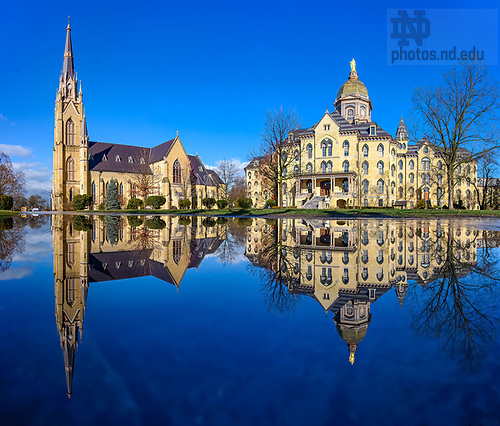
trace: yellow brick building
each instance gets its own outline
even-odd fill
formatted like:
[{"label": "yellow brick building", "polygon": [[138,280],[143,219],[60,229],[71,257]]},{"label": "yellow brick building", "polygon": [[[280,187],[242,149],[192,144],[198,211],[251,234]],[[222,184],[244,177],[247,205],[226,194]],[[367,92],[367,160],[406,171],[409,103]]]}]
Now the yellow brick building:
[{"label": "yellow brick building", "polygon": [[129,199],[138,197],[137,189],[141,181],[149,180],[149,195],[163,195],[166,199],[166,208],[177,206],[180,199],[190,199],[193,207],[202,208],[202,199],[209,196],[219,200],[220,180],[213,170],[207,170],[198,157],[187,155],[178,135],[164,143],[150,148],[90,141],[87,129],[81,82],[77,80],[74,64],[71,37],[71,29],[68,23],[62,73],[60,78],[55,105],[52,208],[57,211],[71,209],[74,196],[78,194],[91,194],[93,201],[91,208],[96,209],[104,200],[107,186],[111,179],[115,179],[118,185],[122,207],[126,206]]},{"label": "yellow brick building", "polygon": [[[289,147],[289,157],[294,159],[284,168],[283,205],[301,208],[394,207],[413,208],[421,198],[434,206],[447,206],[447,184],[442,161],[434,155],[431,147],[423,140],[414,145],[410,145],[407,129],[402,118],[394,137],[372,120],[372,104],[366,87],[359,79],[353,59],[348,80],[340,87],[335,100],[333,112],[326,111],[322,118],[314,125],[305,129],[296,129],[291,131],[286,142]],[[262,179],[263,157],[253,159],[245,169],[246,175],[247,196],[252,199],[256,207],[263,207],[267,199],[276,196],[274,186]],[[465,208],[476,209],[477,204],[473,189],[477,179],[477,163],[469,163],[457,168],[455,202],[461,200]],[[461,150],[459,156],[467,152]]]}]

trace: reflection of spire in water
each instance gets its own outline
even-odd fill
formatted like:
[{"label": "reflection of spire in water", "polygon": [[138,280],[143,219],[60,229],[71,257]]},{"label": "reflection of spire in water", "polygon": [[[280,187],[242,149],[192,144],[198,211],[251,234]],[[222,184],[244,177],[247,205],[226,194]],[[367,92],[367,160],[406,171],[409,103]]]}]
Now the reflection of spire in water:
[{"label": "reflection of spire in water", "polygon": [[350,353],[349,357],[349,361],[353,366],[355,359],[355,353],[357,348],[357,344],[355,345],[348,345]]},{"label": "reflection of spire in water", "polygon": [[105,223],[96,217],[92,217],[92,225],[89,230],[76,230],[73,224],[74,217],[53,215],[53,233],[56,321],[63,355],[68,397],[72,396],[72,386],[76,351],[82,339],[84,317],[89,288],[93,283],[124,279],[153,276],[165,282],[174,284],[178,293],[181,281],[187,269],[198,268],[206,255],[216,252],[222,241],[218,225],[204,229],[203,238],[197,238],[196,225],[189,231],[186,239],[178,226],[176,218],[167,218],[168,226],[161,230],[150,230],[143,227],[143,221],[121,220],[116,239],[112,244],[106,238]]}]

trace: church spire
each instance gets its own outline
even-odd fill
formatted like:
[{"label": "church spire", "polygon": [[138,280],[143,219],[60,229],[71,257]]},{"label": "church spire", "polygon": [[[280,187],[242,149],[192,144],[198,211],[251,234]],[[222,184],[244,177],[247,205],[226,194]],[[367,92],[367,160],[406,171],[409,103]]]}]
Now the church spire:
[{"label": "church spire", "polygon": [[68,77],[75,78],[74,67],[72,47],[71,38],[71,30],[69,22],[69,16],[68,20],[65,48],[62,75],[64,79],[67,79]]}]

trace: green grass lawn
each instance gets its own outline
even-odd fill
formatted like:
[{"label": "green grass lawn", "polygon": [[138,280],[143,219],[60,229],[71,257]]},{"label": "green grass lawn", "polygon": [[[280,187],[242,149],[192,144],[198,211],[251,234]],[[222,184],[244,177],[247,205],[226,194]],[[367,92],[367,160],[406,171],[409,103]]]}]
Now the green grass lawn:
[{"label": "green grass lawn", "polygon": [[204,210],[200,209],[182,210],[132,210],[100,211],[94,211],[94,213],[112,213],[145,214],[198,215],[204,216],[247,217],[271,217],[275,216],[290,217],[321,217],[325,218],[346,217],[426,217],[439,216],[451,217],[455,216],[466,217],[500,217],[500,210],[485,210],[485,211],[473,210],[401,209],[381,208],[363,209],[336,209],[332,210],[312,209],[281,208],[274,208],[272,209],[220,209]]},{"label": "green grass lawn", "polygon": [[4,210],[0,210],[0,216],[11,216],[19,214],[21,212],[16,211]]}]

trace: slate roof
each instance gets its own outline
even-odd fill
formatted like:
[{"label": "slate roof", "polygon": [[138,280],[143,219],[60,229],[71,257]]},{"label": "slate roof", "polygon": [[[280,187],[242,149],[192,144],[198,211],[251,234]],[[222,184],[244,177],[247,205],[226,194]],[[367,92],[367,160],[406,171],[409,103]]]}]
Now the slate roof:
[{"label": "slate roof", "polygon": [[[89,169],[92,171],[104,171],[134,173],[143,172],[152,173],[148,166],[150,150],[149,148],[138,147],[134,146],[99,142],[89,142]],[[141,164],[141,158],[144,158],[144,164]],[[129,162],[129,157],[132,157],[132,163]],[[121,161],[116,161],[117,155]]]},{"label": "slate roof", "polygon": [[175,139],[176,138],[174,138],[150,149],[149,165],[150,164],[160,161],[167,155],[171,148]]},{"label": "slate roof", "polygon": [[[100,142],[89,142],[89,167],[91,171],[104,171],[134,173],[151,173],[149,165],[162,160],[169,152],[175,140],[176,139],[172,139],[152,148],[148,148],[135,146]],[[141,158],[145,160],[141,164]],[[128,161],[131,156],[132,162]],[[117,161],[117,156],[121,160]]]},{"label": "slate roof", "polygon": [[[354,124],[353,127],[359,132],[359,136],[364,137],[370,137],[368,136],[377,137],[388,137],[392,138],[392,136],[378,125],[377,123],[373,122],[369,123],[362,123]],[[370,128],[374,123],[376,127],[376,135],[370,135]]]},{"label": "slate roof", "polygon": [[222,185],[223,183],[222,179],[219,176],[215,171],[211,169],[207,169],[207,171],[215,184],[218,185]]},{"label": "slate roof", "polygon": [[188,155],[190,162],[191,167],[191,171],[194,176],[196,184],[199,185],[216,186],[207,170],[201,161],[198,156]]}]

